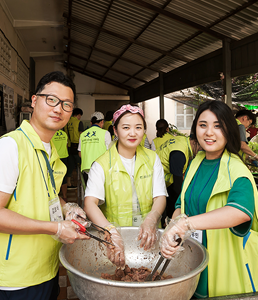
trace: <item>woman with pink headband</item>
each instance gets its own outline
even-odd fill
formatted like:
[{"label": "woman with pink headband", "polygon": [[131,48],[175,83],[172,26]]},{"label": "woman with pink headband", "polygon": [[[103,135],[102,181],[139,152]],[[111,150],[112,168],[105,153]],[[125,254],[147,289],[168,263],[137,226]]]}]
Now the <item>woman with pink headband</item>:
[{"label": "woman with pink headband", "polygon": [[146,123],[144,118],[144,114],[141,108],[129,104],[123,106],[113,114],[114,128],[114,132],[118,140],[100,157],[93,163],[89,173],[89,177],[85,193],[84,210],[91,221],[99,225],[108,229],[112,234],[112,241],[116,249],[108,249],[108,257],[116,266],[124,268],[125,264],[124,248],[122,238],[115,226],[139,226],[138,240],[140,240],[140,247],[144,247],[144,250],[149,250],[155,246],[157,235],[156,229],[166,205],[166,197],[167,193],[164,178],[164,172],[159,158],[155,152],[145,148],[140,145],[146,128]]}]

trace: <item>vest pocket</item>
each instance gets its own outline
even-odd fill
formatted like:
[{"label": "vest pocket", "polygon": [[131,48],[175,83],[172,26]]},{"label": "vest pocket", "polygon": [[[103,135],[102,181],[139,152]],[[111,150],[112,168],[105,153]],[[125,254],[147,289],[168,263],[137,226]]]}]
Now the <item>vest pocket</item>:
[{"label": "vest pocket", "polygon": [[243,239],[243,251],[244,255],[243,256],[247,275],[246,278],[247,282],[246,283],[248,287],[249,285],[249,292],[254,291],[252,292],[256,292],[258,287],[258,270],[257,266],[258,248],[258,232],[251,230],[250,231]]}]

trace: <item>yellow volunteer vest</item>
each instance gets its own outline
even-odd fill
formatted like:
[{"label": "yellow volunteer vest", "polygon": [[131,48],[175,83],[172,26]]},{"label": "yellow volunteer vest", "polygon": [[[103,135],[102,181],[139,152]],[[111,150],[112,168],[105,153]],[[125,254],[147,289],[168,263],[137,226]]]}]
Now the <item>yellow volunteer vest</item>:
[{"label": "yellow volunteer vest", "polygon": [[[114,222],[122,226],[132,226],[132,186],[130,177],[123,164],[117,151],[116,142],[112,147],[96,160],[103,168],[105,176],[105,203],[101,207],[102,211],[109,222]],[[153,204],[152,185],[154,163],[156,159],[156,153],[139,145],[136,151],[136,158],[134,176],[134,180],[136,191],[140,206],[141,214],[143,217],[150,212]]]},{"label": "yellow volunteer vest", "polygon": [[70,145],[70,143],[79,143],[79,139],[80,135],[79,130],[79,126],[80,120],[79,120],[75,117],[72,116],[68,122],[64,129],[67,134],[69,142],[69,147]]},{"label": "yellow volunteer vest", "polygon": [[[245,162],[246,158],[246,154],[241,150],[238,152],[240,156],[241,156],[244,162]],[[238,125],[242,125],[242,124],[237,118],[236,121]]]},{"label": "yellow volunteer vest", "polygon": [[[257,291],[258,285],[258,270],[257,266],[258,252],[258,222],[257,218],[258,212],[257,189],[252,175],[242,161],[235,154],[229,154],[226,149],[222,156],[219,169],[218,177],[213,189],[211,196],[207,204],[206,212],[208,212],[226,205],[229,192],[235,180],[240,177],[247,177],[251,182],[253,186],[255,202],[255,212],[253,218],[252,228],[248,234],[242,238],[235,235],[228,229],[207,230],[207,248],[209,252],[208,275],[208,283],[209,297],[217,297],[225,295],[248,293]],[[205,152],[199,151],[196,157],[192,162],[183,184],[181,195],[181,211],[184,212],[184,199],[185,193],[201,162],[205,156]]]},{"label": "yellow volunteer vest", "polygon": [[90,169],[92,163],[107,150],[106,147],[105,142],[105,138],[106,130],[103,129],[98,126],[94,125],[93,126],[83,132],[80,137],[81,143],[81,171]]},{"label": "yellow volunteer vest", "polygon": [[[20,235],[0,233],[0,286],[13,287],[25,287],[39,284],[49,280],[55,277],[59,268],[59,259],[58,255],[61,244],[53,239],[50,235],[41,234],[35,235]],[[4,136],[11,136],[16,142],[18,147],[19,175],[16,188],[10,199],[6,208],[32,219],[46,221],[50,221],[48,200],[48,195],[42,173],[43,172],[46,179],[51,198],[55,196],[48,175],[47,166],[41,151],[45,151],[44,147],[39,137],[32,127],[27,121],[23,121],[20,128]],[[65,165],[62,163],[52,142],[51,141],[52,156],[51,154],[50,165],[53,171],[56,187],[56,194],[58,194],[66,169]],[[42,168],[41,172],[40,164]]]},{"label": "yellow volunteer vest", "polygon": [[68,153],[67,144],[68,138],[66,133],[62,130],[58,130],[55,134],[52,139],[52,141],[54,144],[56,148],[58,154],[60,158],[64,158],[68,157]]},{"label": "yellow volunteer vest", "polygon": [[103,127],[103,129],[108,130],[108,129],[110,126],[111,124],[112,126],[112,120],[110,121],[105,121]]},{"label": "yellow volunteer vest", "polygon": [[173,136],[169,134],[167,135],[171,137],[168,139],[156,149],[156,153],[157,153],[161,161],[164,171],[165,180],[167,187],[173,183],[173,176],[170,172],[169,161],[169,156],[172,151],[180,151],[185,154],[186,162],[184,166],[183,171],[184,172],[185,172],[189,162],[189,158],[193,156],[192,148],[191,147],[190,143],[190,139],[189,137],[179,136]]},{"label": "yellow volunteer vest", "polygon": [[168,140],[172,138],[173,137],[175,137],[168,132],[164,134],[163,137],[157,137],[153,139],[153,142],[155,146],[156,150],[163,144]]}]

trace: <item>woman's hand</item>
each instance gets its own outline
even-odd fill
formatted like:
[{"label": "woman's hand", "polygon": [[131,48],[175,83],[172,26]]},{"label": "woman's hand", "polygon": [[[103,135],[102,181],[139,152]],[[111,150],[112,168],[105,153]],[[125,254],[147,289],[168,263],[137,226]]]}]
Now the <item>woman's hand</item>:
[{"label": "woman's hand", "polygon": [[110,225],[105,228],[111,233],[111,240],[114,245],[114,246],[107,244],[107,255],[110,261],[118,267],[124,269],[125,265],[125,258],[124,249],[124,245],[122,237],[115,227],[116,226]]},{"label": "woman's hand", "polygon": [[138,240],[141,240],[140,247],[144,247],[144,250],[148,250],[152,248],[155,243],[157,239],[157,225],[161,217],[159,213],[156,210],[152,211],[148,214],[147,215],[143,223],[141,224],[140,229],[138,236]]},{"label": "woman's hand", "polygon": [[[181,245],[184,240],[185,240],[195,231],[193,227],[189,222],[188,218],[185,214],[181,214],[174,220],[172,219],[166,228],[160,239],[160,250],[162,254],[165,258],[172,258],[173,255],[181,249]],[[181,238],[181,241],[179,245],[178,244],[178,238]]]}]

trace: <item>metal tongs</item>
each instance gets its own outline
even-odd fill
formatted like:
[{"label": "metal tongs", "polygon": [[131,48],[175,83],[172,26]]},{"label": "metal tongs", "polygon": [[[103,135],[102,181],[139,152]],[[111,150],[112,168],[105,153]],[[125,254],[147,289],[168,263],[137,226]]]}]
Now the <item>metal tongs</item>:
[{"label": "metal tongs", "polygon": [[102,243],[109,244],[113,246],[114,246],[114,244],[104,240],[92,234],[88,231],[87,232],[87,228],[93,227],[94,228],[101,233],[105,234],[105,232],[109,233],[111,236],[111,233],[106,229],[93,223],[87,219],[77,214],[76,215],[76,216],[82,219],[88,223],[90,225],[86,227],[85,227],[80,223],[77,221],[73,219],[71,221],[78,225],[80,228],[79,232],[83,233],[88,236]]},{"label": "metal tongs", "polygon": [[[145,281],[152,281],[153,277],[161,264],[165,258],[164,258],[160,252],[159,253],[160,256],[159,259],[151,273],[147,276]],[[159,274],[155,277],[154,281],[162,280],[161,279],[161,277],[165,271],[167,267],[170,262],[169,258],[168,260],[167,258]],[[177,246],[182,242],[181,238],[177,236],[178,237],[174,240],[177,242]]]}]

